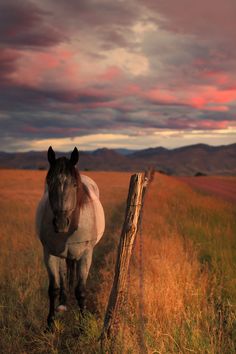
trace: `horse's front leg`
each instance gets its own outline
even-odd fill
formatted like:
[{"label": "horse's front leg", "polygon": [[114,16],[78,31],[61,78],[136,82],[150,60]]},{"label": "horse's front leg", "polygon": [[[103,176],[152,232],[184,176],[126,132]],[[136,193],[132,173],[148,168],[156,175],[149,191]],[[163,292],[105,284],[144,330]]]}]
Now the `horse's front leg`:
[{"label": "horse's front leg", "polygon": [[77,285],[75,289],[75,295],[79,306],[82,312],[85,310],[86,304],[86,283],[88,276],[92,260],[93,249],[91,246],[91,249],[86,250],[83,254],[81,258],[77,262]]},{"label": "horse's front leg", "polygon": [[56,301],[60,294],[60,275],[59,271],[60,267],[60,259],[57,257],[52,255],[46,250],[44,250],[44,258],[45,264],[47,268],[49,279],[49,286],[48,290],[49,300],[49,312],[47,320],[49,330],[50,329],[52,329],[54,324],[55,316],[55,305]]},{"label": "horse's front leg", "polygon": [[67,299],[67,271],[66,260],[61,258],[59,262],[59,266],[60,282],[60,291],[59,300],[59,304],[56,309],[57,312],[63,312],[67,310],[67,305],[66,307]]}]

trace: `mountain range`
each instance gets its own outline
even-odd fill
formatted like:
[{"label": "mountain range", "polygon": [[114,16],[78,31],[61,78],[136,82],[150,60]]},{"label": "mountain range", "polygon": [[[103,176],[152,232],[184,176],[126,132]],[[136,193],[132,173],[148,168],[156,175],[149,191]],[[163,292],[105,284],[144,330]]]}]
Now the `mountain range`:
[{"label": "mountain range", "polygon": [[[167,149],[162,147],[150,148],[142,150],[112,149],[103,148],[93,151],[80,151],[80,157],[79,164],[80,170],[125,171],[142,171],[151,166],[160,172],[172,175],[194,175],[198,174],[215,175],[236,175],[236,142],[235,144],[218,146],[210,146],[206,144],[198,144],[172,149]],[[16,152],[14,153],[0,152],[0,168],[29,169],[48,169],[47,155],[46,151],[39,152],[33,151],[27,152]],[[68,156],[69,153],[58,152],[56,156]]]}]

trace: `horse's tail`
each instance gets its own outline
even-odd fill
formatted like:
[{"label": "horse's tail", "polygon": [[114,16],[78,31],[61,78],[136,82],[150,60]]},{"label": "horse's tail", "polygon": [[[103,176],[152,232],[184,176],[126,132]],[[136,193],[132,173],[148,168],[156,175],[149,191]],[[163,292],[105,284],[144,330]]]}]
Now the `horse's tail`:
[{"label": "horse's tail", "polygon": [[75,286],[76,276],[76,261],[74,260],[68,259],[66,260],[67,268],[67,283],[70,294],[71,293],[73,292]]}]

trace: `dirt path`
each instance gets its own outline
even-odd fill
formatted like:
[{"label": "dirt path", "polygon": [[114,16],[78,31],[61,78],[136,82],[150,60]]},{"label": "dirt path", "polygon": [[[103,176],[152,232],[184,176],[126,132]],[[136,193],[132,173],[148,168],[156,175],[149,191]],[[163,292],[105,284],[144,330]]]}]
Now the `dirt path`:
[{"label": "dirt path", "polygon": [[183,181],[192,187],[208,193],[213,194],[223,199],[231,202],[236,203],[236,177],[219,177],[204,176],[200,177],[179,177],[179,179]]}]

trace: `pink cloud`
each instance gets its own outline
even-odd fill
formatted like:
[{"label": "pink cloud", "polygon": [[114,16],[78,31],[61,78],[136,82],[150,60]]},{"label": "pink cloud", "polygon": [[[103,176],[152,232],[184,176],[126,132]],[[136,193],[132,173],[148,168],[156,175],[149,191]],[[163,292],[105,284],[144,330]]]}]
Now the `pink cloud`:
[{"label": "pink cloud", "polygon": [[208,72],[203,72],[203,75],[201,76],[205,76],[207,78],[212,80],[215,84],[222,85],[228,84],[230,82],[230,78],[229,77],[226,73],[213,71],[206,71]]},{"label": "pink cloud", "polygon": [[34,87],[55,87],[59,88],[65,86],[68,88],[77,86],[80,81],[80,75],[79,77],[80,68],[78,63],[75,58],[73,51],[67,50],[63,48],[58,48],[53,51],[38,52],[26,51],[19,51],[21,57],[17,64],[17,70],[14,78],[17,83],[27,85]]},{"label": "pink cloud", "polygon": [[231,123],[233,122],[231,121],[225,120],[219,121],[215,121],[207,119],[200,120],[196,119],[190,119],[184,118],[174,119],[170,118],[169,120],[168,118],[168,126],[171,128],[180,129],[201,130],[217,130],[226,129],[230,126],[235,125]]},{"label": "pink cloud", "polygon": [[200,129],[206,129],[213,130],[224,129],[228,128],[229,125],[229,121],[215,121],[207,120],[203,120],[201,121],[197,121],[196,123],[196,127]]},{"label": "pink cloud", "polygon": [[126,94],[131,94],[131,95],[135,94],[138,95],[140,94],[142,90],[141,87],[135,84],[129,84],[126,88],[126,90],[124,90],[128,93]]},{"label": "pink cloud", "polygon": [[198,88],[196,93],[187,93],[187,98],[186,103],[187,103],[193,107],[200,109],[205,109],[209,108],[212,104],[216,105],[217,108],[217,104],[220,104],[221,106],[220,110],[222,110],[222,103],[223,105],[234,102],[236,99],[236,89],[231,89],[221,90],[216,87],[212,86],[204,87],[205,86]]},{"label": "pink cloud", "polygon": [[236,88],[226,89],[220,89],[215,86],[196,86],[178,90],[165,90],[157,88],[158,87],[152,89],[145,92],[140,89],[133,90],[132,94],[137,95],[135,96],[146,98],[150,102],[159,104],[186,105],[201,110],[218,111],[225,112],[229,110],[228,104],[236,101]]},{"label": "pink cloud", "polygon": [[153,90],[149,90],[145,95],[145,97],[152,101],[158,101],[164,103],[168,103],[170,104],[176,102],[176,98],[173,94],[166,90],[164,91],[165,90],[155,89],[151,89]]},{"label": "pink cloud", "polygon": [[105,72],[100,75],[99,75],[98,79],[101,79],[103,81],[111,81],[118,78],[122,76],[122,70],[115,66],[111,66],[106,69]]}]

